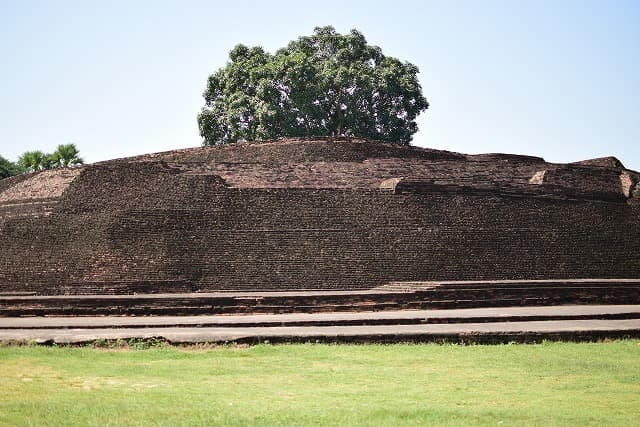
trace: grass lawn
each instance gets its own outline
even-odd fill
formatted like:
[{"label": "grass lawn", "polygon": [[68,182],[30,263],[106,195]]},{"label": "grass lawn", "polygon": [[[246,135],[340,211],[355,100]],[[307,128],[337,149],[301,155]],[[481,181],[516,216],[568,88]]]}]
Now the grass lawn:
[{"label": "grass lawn", "polygon": [[599,343],[546,343],[535,345],[356,345],[262,345],[251,347],[184,348],[160,347],[145,350],[37,347],[0,347],[0,425],[311,425],[572,425],[640,425],[640,343],[636,340]]}]

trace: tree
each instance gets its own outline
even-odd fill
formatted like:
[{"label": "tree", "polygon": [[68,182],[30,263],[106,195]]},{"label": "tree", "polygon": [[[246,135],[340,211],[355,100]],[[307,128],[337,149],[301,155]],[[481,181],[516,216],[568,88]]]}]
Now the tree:
[{"label": "tree", "polygon": [[21,168],[17,165],[1,156],[0,157],[0,179],[6,178],[12,176],[19,174],[23,172]]},{"label": "tree", "polygon": [[83,164],[83,160],[79,156],[79,151],[73,143],[58,145],[57,149],[52,153],[48,154],[38,150],[24,152],[18,160],[18,166],[25,171],[29,172],[62,167],[66,167],[74,165]]},{"label": "tree", "polygon": [[50,168],[51,162],[49,157],[50,156],[39,150],[37,150],[24,152],[19,158],[18,161],[18,165],[23,169],[28,172],[32,172]]},{"label": "tree", "polygon": [[82,164],[85,162],[79,156],[79,151],[74,144],[70,143],[68,144],[64,144],[58,145],[57,149],[50,156],[52,162],[55,167],[66,167],[74,165]]},{"label": "tree", "polygon": [[230,53],[230,62],[210,76],[204,94],[205,104],[198,117],[199,126],[204,145],[275,138],[285,136],[309,137],[318,136],[353,136],[407,145],[418,128],[414,118],[429,107],[417,78],[418,68],[414,65],[383,55],[379,47],[369,45],[363,35],[355,29],[346,35],[338,34],[332,26],[315,28],[313,35],[300,37],[272,55],[260,48],[237,45]]}]

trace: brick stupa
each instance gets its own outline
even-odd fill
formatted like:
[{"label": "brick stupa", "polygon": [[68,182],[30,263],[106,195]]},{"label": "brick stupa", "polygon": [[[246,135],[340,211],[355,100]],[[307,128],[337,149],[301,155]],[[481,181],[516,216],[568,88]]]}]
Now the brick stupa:
[{"label": "brick stupa", "polygon": [[553,164],[536,157],[500,154],[472,155],[348,139],[291,139],[180,150],[21,175],[0,181],[0,293],[26,293],[40,295],[78,294],[211,292],[225,290],[355,290],[380,288],[394,283],[443,280],[640,279],[640,174],[627,169],[615,158],[596,159],[570,164]]}]

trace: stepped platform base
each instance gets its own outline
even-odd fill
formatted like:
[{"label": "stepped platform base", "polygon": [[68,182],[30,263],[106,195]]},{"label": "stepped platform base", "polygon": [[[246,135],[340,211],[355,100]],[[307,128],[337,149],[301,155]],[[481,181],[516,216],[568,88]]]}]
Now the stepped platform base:
[{"label": "stepped platform base", "polygon": [[395,282],[368,290],[306,290],[270,292],[225,291],[221,292],[66,295],[24,295],[0,293],[0,316],[34,316],[159,315],[275,314],[282,313],[348,312],[361,311],[474,308],[481,307],[548,306],[574,304],[640,304],[640,279],[575,279],[571,280],[518,280],[439,282]]},{"label": "stepped platform base", "polygon": [[589,340],[640,337],[640,305],[526,307],[407,311],[270,315],[224,316],[105,317],[56,317],[0,318],[0,342],[34,342],[46,344],[80,344],[101,340],[159,339],[175,344],[208,343],[313,342],[417,342],[442,341],[465,342],[533,342],[543,340]]}]

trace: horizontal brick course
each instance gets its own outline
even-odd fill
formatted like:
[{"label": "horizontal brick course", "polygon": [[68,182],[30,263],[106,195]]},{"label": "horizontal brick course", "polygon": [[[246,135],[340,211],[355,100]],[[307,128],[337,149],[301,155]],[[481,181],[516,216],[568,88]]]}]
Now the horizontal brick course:
[{"label": "horizontal brick course", "polygon": [[[438,280],[616,278],[640,278],[640,206],[636,203],[637,189],[624,195],[620,176],[624,172],[637,182],[637,173],[605,165],[557,165],[527,156],[491,155],[474,156],[354,141],[304,140],[185,150],[89,165],[77,170],[62,190],[21,193],[15,187],[31,177],[0,181],[0,269],[0,292],[28,292],[42,295],[177,292],[203,292],[220,290],[367,289],[395,282]],[[538,184],[529,183],[536,172],[546,171]]]}]

